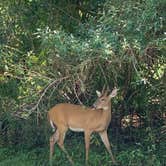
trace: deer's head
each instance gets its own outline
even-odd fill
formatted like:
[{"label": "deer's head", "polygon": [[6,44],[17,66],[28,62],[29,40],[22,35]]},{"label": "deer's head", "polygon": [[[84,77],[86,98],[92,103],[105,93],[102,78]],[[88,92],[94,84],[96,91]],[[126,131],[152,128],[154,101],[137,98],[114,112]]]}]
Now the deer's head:
[{"label": "deer's head", "polygon": [[103,92],[96,91],[98,98],[94,104],[93,105],[95,109],[99,109],[108,110],[111,104],[111,98],[115,97],[117,94],[118,89],[115,87],[109,95],[108,92],[108,87],[106,91],[104,90],[101,91]]}]

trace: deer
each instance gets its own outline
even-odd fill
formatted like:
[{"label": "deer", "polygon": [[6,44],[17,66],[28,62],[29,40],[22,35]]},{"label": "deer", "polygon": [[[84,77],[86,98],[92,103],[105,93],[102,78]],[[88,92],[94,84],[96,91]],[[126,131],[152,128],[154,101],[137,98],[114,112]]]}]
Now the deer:
[{"label": "deer", "polygon": [[66,132],[70,129],[71,130],[75,132],[84,132],[85,148],[85,164],[88,165],[88,156],[90,144],[90,138],[91,134],[95,132],[99,134],[112,160],[113,164],[116,164],[116,162],[112,152],[107,132],[108,127],[111,121],[112,112],[111,109],[111,99],[117,95],[118,88],[117,90],[116,86],[109,95],[107,90],[106,92],[103,87],[102,94],[101,92],[97,90],[96,92],[98,97],[96,101],[94,102],[93,107],[88,107],[80,105],[73,104],[67,103],[62,103],[58,104],[51,108],[48,112],[48,118],[51,126],[54,131],[54,133],[50,138],[50,160],[52,164],[52,158],[54,151],[54,147],[55,143],[57,143],[62,151],[65,153],[71,165],[75,165],[72,159],[69,155],[67,151],[64,146],[64,141]]}]

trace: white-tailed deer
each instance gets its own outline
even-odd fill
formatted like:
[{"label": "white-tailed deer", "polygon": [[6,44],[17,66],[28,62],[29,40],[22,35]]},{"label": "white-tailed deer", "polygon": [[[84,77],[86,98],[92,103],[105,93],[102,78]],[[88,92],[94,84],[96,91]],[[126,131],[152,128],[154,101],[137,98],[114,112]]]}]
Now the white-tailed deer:
[{"label": "white-tailed deer", "polygon": [[65,103],[55,105],[48,113],[48,117],[51,125],[54,130],[56,129],[55,133],[50,137],[50,161],[51,161],[54,149],[54,144],[57,143],[62,150],[64,152],[65,152],[71,164],[73,164],[73,161],[64,147],[64,142],[65,134],[67,131],[69,129],[76,132],[84,132],[85,138],[86,161],[86,165],[88,161],[88,156],[90,141],[90,137],[93,132],[97,132],[100,136],[104,144],[110,155],[113,162],[115,164],[115,160],[112,153],[107,133],[107,129],[111,120],[111,98],[115,97],[117,94],[117,88],[114,88],[108,96],[106,91],[105,93],[97,91],[96,91],[98,98],[94,104],[94,108],[88,108],[84,106]]}]

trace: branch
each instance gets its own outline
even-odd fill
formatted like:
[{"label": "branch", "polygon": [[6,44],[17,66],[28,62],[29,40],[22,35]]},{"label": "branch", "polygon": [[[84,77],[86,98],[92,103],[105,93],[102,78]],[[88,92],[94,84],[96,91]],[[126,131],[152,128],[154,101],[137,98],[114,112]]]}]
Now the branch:
[{"label": "branch", "polygon": [[[40,114],[38,110],[39,110],[39,105],[45,95],[50,88],[56,84],[57,84],[56,87],[64,80],[70,77],[68,76],[64,77],[63,77],[59,79],[57,79],[48,84],[44,89],[41,95],[36,104],[30,103],[32,104],[24,105],[23,103],[22,108],[22,109],[14,113],[15,116],[25,119],[34,111],[37,109],[37,120],[38,122],[38,118]],[[28,112],[28,113],[24,115],[24,118],[22,112]],[[29,105],[31,108],[28,109]]]},{"label": "branch", "polygon": [[68,76],[61,78],[57,80],[55,80],[48,85],[47,86],[44,90],[44,91],[41,95],[37,103],[32,109],[33,110],[37,109],[42,99],[45,95],[49,88],[50,88],[55,84],[58,82],[59,82],[57,86],[56,87],[61,83],[61,81],[65,80],[66,79],[70,77]]}]

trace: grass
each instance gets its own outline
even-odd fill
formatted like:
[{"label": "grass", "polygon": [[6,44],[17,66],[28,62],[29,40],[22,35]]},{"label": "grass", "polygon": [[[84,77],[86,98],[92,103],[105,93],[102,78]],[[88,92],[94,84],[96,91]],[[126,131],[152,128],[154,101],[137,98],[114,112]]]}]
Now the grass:
[{"label": "grass", "polygon": [[[49,156],[48,149],[44,148],[39,148],[27,151],[28,150],[14,151],[13,149],[9,148],[1,148],[0,153],[0,166],[45,166],[49,165],[48,156]],[[97,154],[96,152],[92,152],[89,156],[89,164],[95,166],[102,165],[102,163],[106,166],[111,165],[111,161],[109,158],[109,156],[104,154],[105,155],[101,157],[101,154]],[[65,155],[56,146],[55,154],[53,158],[53,165],[58,166],[66,166],[70,165]],[[84,157],[83,150],[80,150],[76,152],[76,149],[73,153],[70,149],[69,152],[72,157],[74,161],[76,166],[83,166],[84,164]]]},{"label": "grass", "polygon": [[38,148],[34,150],[29,150],[31,151],[24,150],[16,151],[10,148],[2,148],[0,151],[0,166],[24,166],[47,165],[46,161],[43,159],[46,159],[46,153],[43,151],[46,149],[42,148]]},{"label": "grass", "polygon": [[[147,149],[140,145],[125,144],[120,144],[117,150],[117,146],[113,148],[113,152],[120,166],[144,166],[142,165],[151,166],[164,166],[166,163],[165,149],[162,145],[159,150]],[[47,144],[46,146],[40,147],[39,146],[29,149],[28,148],[6,147],[0,148],[0,166],[49,166],[49,148]],[[109,155],[105,149],[104,145],[100,141],[97,145],[95,142],[91,144],[89,155],[89,166],[111,166],[112,162]],[[70,155],[73,159],[75,166],[84,166],[85,153],[84,142],[82,138],[78,140],[79,139],[66,139],[65,146]],[[63,153],[56,144],[55,148],[55,152],[53,158],[53,166],[71,166],[67,159],[64,153]]]},{"label": "grass", "polygon": [[[47,146],[43,147],[38,147],[31,149],[20,148],[18,149],[9,147],[3,148],[0,149],[0,166],[48,166],[49,164],[49,148],[50,147]],[[96,145],[93,143],[90,148],[89,157],[89,165],[96,166],[111,166],[112,162],[109,155],[105,149],[104,145]],[[67,150],[72,158],[76,166],[84,166],[85,160],[85,150],[84,143],[83,139],[79,140],[73,139],[69,142],[67,139],[65,146]],[[56,144],[55,146],[55,150],[53,158],[53,166],[70,166],[70,164],[67,159],[65,155],[59,148]]]}]

